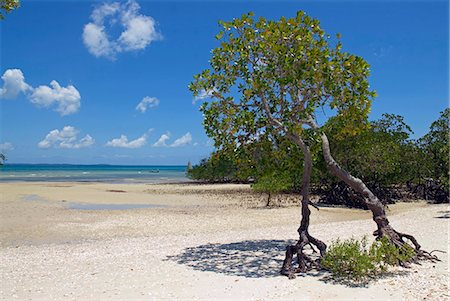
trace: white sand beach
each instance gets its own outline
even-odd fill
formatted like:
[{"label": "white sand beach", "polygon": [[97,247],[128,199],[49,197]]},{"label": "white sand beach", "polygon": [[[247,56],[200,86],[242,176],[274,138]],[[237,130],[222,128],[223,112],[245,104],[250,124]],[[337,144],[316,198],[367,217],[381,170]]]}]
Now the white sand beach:
[{"label": "white sand beach", "polygon": [[[1,276],[0,297],[6,300],[221,300],[449,300],[449,253],[437,255],[443,260],[437,263],[424,262],[409,269],[394,269],[391,274],[365,287],[351,287],[324,281],[324,274],[299,275],[294,281],[279,275],[286,245],[296,239],[300,213],[294,196],[279,202],[280,207],[265,208],[265,196],[252,193],[248,185],[148,184],[51,183],[38,182],[34,183],[0,183],[0,266]],[[430,251],[436,249],[449,251],[449,205],[432,205],[420,203],[400,203],[389,207],[388,215],[393,226],[399,231],[415,235],[422,247]],[[337,237],[342,238],[370,236],[375,226],[368,211],[325,207],[317,211],[313,209],[310,232],[328,244]]]}]

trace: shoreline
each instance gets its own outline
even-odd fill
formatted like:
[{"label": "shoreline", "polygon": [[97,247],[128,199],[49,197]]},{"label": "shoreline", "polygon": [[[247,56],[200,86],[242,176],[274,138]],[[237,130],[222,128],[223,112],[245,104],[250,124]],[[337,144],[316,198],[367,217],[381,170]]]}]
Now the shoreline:
[{"label": "shoreline", "polygon": [[[401,269],[365,287],[352,287],[324,282],[321,276],[307,275],[290,280],[278,274],[283,260],[285,246],[296,239],[300,215],[299,207],[293,202],[282,202],[280,207],[264,207],[265,197],[251,192],[249,185],[233,184],[121,184],[58,182],[24,183],[0,183],[2,193],[0,216],[0,265],[2,285],[0,289],[2,298],[59,300],[66,297],[70,300],[135,299],[149,300],[172,299],[185,300],[212,299],[279,300],[315,299],[330,300],[342,299],[351,300],[413,300],[417,299],[446,300],[444,293],[448,291],[448,254],[438,255],[443,261],[435,264],[413,265],[412,269]],[[422,202],[390,204],[388,215],[393,226],[400,231],[414,235],[425,250],[448,248],[448,205],[430,205]],[[337,238],[370,236],[375,227],[369,211],[321,206],[320,211],[312,210],[310,232],[328,244]],[[67,209],[67,205],[73,203],[112,205],[164,205],[164,207],[137,208],[126,210],[83,210]],[[27,200],[23,197],[35,195]]]}]

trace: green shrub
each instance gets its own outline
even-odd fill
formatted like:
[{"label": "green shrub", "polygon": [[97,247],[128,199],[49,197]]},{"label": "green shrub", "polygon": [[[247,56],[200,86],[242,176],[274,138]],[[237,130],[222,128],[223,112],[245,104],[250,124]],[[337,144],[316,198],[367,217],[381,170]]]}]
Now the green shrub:
[{"label": "green shrub", "polygon": [[402,262],[406,262],[411,260],[415,253],[414,249],[407,244],[405,244],[399,248],[392,244],[387,237],[382,237],[382,239],[374,242],[371,246],[369,252],[370,255],[379,267],[380,271],[382,272],[386,271],[388,266],[393,266],[398,265]]},{"label": "green shrub", "polygon": [[330,271],[335,278],[349,280],[358,282],[376,274],[377,267],[369,254],[366,247],[367,241],[365,237],[361,242],[353,238],[344,241],[336,240],[331,244],[321,262],[322,267]]},{"label": "green shrub", "polygon": [[268,198],[267,205],[268,207],[270,203],[271,195],[280,193],[285,191],[289,191],[292,187],[292,180],[287,172],[282,172],[272,171],[274,172],[267,173],[263,175],[258,179],[256,183],[252,185],[252,189],[257,192],[268,193]]},{"label": "green shrub", "polygon": [[366,282],[370,279],[380,275],[382,273],[387,271],[388,266],[392,266],[397,265],[401,262],[405,262],[411,259],[414,255],[414,250],[406,244],[402,247],[398,248],[390,242],[388,238],[384,237],[380,240],[375,241],[369,248],[367,244],[367,238],[365,237],[360,241],[353,238],[344,241],[336,240],[331,244],[321,262],[323,268],[330,271],[335,280],[344,280],[354,282]]}]

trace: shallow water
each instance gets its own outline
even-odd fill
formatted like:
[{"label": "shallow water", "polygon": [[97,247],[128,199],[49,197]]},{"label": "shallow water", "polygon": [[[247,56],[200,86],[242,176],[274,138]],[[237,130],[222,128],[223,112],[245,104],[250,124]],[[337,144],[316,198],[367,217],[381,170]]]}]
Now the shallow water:
[{"label": "shallow water", "polygon": [[28,194],[30,195],[26,195],[22,196],[22,200],[28,202],[48,202],[48,200],[38,195],[34,194]]},{"label": "shallow water", "polygon": [[184,182],[189,180],[186,176],[186,166],[128,166],[106,165],[66,165],[12,164],[8,164],[0,167],[0,182],[8,182],[25,181],[32,182],[36,181],[75,182],[96,182],[119,183],[154,183],[177,182]]}]

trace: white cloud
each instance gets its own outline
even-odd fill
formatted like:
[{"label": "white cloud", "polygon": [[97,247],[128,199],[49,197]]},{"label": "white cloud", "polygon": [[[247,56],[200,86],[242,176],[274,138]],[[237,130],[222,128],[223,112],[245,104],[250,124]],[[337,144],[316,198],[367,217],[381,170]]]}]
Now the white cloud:
[{"label": "white cloud", "polygon": [[136,139],[129,142],[127,136],[123,135],[122,134],[119,138],[115,138],[110,141],[106,142],[106,146],[124,148],[139,148],[143,146],[147,143],[148,134],[147,133]]},{"label": "white cloud", "polygon": [[[114,2],[112,3],[105,3],[93,10],[91,17],[92,21],[84,26],[83,35],[83,41],[89,52],[97,57],[105,57],[111,59],[115,59],[116,54],[121,52],[141,50],[146,48],[151,42],[161,39],[161,34],[157,32],[155,21],[152,17],[139,14],[140,6],[135,0],[130,0],[125,3]],[[117,22],[123,29],[117,38],[111,39],[108,33]]]},{"label": "white cloud", "polygon": [[117,2],[113,2],[115,3],[105,3],[102,5],[93,10],[91,17],[95,23],[102,23],[105,17],[111,16],[116,14],[119,10],[121,5]]},{"label": "white cloud", "polygon": [[79,132],[78,130],[71,126],[66,126],[61,130],[56,129],[49,132],[43,140],[38,143],[38,148],[48,148],[52,147],[59,148],[65,148],[76,149],[88,147],[94,144],[95,140],[89,135],[87,135],[83,138],[79,140],[77,136]]},{"label": "white cloud", "polygon": [[1,77],[4,83],[2,88],[0,88],[0,99],[13,99],[17,97],[20,92],[25,93],[33,89],[25,81],[24,75],[20,69],[9,69],[4,72],[3,77]]},{"label": "white cloud", "polygon": [[112,43],[108,39],[104,26],[100,26],[93,23],[89,23],[85,25],[83,32],[83,40],[90,53],[97,57],[101,57],[102,56],[107,57],[114,58],[114,48]]},{"label": "white cloud", "polygon": [[50,84],[51,87],[47,86],[40,86],[34,89],[32,93],[29,98],[32,103],[44,107],[48,107],[54,104],[58,105],[55,111],[59,112],[62,116],[71,114],[75,113],[79,110],[80,106],[80,101],[81,97],[79,92],[73,85],[69,85],[66,87],[61,87],[57,81],[53,80]]},{"label": "white cloud", "polygon": [[121,33],[118,41],[126,51],[143,49],[153,41],[160,39],[160,34],[156,31],[154,19],[148,16],[138,14],[140,8],[138,4],[134,1],[127,2],[128,8],[123,11],[121,15],[121,21],[125,28],[125,31]]},{"label": "white cloud", "polygon": [[78,144],[75,144],[75,148],[79,148],[88,147],[94,144],[95,142],[95,140],[89,135],[87,135],[83,138],[82,138]]},{"label": "white cloud", "polygon": [[192,136],[189,131],[188,133],[187,133],[181,137],[175,140],[170,146],[173,147],[178,147],[186,145],[192,142]]},{"label": "white cloud", "polygon": [[61,87],[59,83],[55,80],[51,81],[50,86],[43,85],[35,88],[25,82],[24,75],[20,69],[7,69],[2,77],[4,83],[3,88],[0,89],[0,98],[11,99],[17,97],[19,93],[24,93],[31,103],[41,107],[48,107],[52,105],[57,105],[55,110],[63,116],[75,113],[78,111],[81,105],[81,97],[79,92],[73,85],[69,85],[66,87]]},{"label": "white cloud", "polygon": [[8,142],[3,142],[5,143],[0,143],[0,151],[10,151],[14,150],[14,147],[12,143]]},{"label": "white cloud", "polygon": [[213,95],[214,90],[210,90],[206,91],[207,90],[202,89],[197,96],[195,96],[192,102],[192,104],[194,104],[198,101],[203,100],[209,98]]},{"label": "white cloud", "polygon": [[166,141],[170,139],[170,133],[165,133],[167,134],[162,134],[158,140],[153,144],[153,147],[163,147],[167,146]]},{"label": "white cloud", "polygon": [[159,105],[159,99],[158,99],[154,97],[149,97],[147,96],[142,99],[142,101],[136,106],[136,110],[140,111],[141,113],[145,113],[148,108],[150,108],[155,107]]}]

